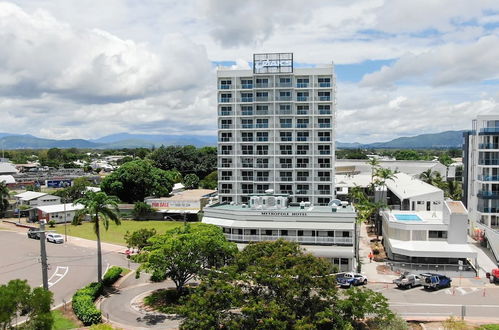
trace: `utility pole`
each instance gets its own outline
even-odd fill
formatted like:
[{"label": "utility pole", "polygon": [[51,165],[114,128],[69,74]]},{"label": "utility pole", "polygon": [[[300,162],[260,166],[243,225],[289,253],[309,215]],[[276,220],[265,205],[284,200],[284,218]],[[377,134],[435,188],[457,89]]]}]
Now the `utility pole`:
[{"label": "utility pole", "polygon": [[40,225],[40,246],[41,256],[42,274],[43,289],[47,290],[49,289],[48,282],[48,266],[47,261],[46,248],[45,243],[46,245],[45,234],[45,220],[41,220],[39,221]]}]

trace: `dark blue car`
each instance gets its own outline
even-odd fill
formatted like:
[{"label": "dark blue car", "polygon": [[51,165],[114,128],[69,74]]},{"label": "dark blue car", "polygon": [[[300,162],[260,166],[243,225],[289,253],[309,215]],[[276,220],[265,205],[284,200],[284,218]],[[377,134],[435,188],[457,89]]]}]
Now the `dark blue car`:
[{"label": "dark blue car", "polygon": [[431,289],[436,290],[442,288],[450,287],[451,285],[452,279],[444,275],[432,273],[422,273],[424,274],[420,274],[423,278],[423,285],[425,289]]}]

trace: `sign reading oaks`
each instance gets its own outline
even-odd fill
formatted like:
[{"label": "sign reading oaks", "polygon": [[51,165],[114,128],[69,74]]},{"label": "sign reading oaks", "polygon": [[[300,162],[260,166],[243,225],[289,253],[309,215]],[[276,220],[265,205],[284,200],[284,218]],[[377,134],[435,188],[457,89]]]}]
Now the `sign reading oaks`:
[{"label": "sign reading oaks", "polygon": [[293,53],[267,53],[265,54],[253,54],[253,70],[255,74],[278,73],[293,73]]}]

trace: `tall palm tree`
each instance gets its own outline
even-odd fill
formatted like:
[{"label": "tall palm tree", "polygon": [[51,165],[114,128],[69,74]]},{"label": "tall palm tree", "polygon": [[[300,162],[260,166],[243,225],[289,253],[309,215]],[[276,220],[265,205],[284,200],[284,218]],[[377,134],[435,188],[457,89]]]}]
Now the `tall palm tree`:
[{"label": "tall palm tree", "polygon": [[430,169],[428,169],[419,174],[419,179],[429,184],[432,184],[434,177],[434,172]]},{"label": "tall palm tree", "polygon": [[375,181],[376,185],[382,188],[381,195],[381,199],[378,201],[374,200],[374,203],[377,208],[375,218],[375,228],[377,236],[381,233],[381,219],[379,213],[380,209],[386,208],[388,206],[385,202],[385,197],[384,195],[387,189],[386,182],[389,180],[393,181],[396,177],[397,171],[394,171],[388,168],[381,168],[381,167],[375,170]]},{"label": "tall palm tree", "polygon": [[94,223],[94,231],[97,237],[97,264],[98,282],[102,282],[102,257],[101,248],[100,229],[101,221],[105,229],[108,230],[110,220],[114,221],[117,225],[121,224],[119,217],[118,200],[115,196],[109,196],[103,192],[99,192],[87,191],[83,197],[76,200],[74,204],[80,204],[85,207],[77,212],[72,222],[73,225],[79,225],[87,216],[90,216],[90,221]]},{"label": "tall palm tree", "polygon": [[374,180],[376,171],[380,168],[379,167],[380,163],[378,159],[374,157],[370,158],[369,159],[366,163],[371,166],[371,182],[370,189],[374,197],[375,191],[374,187],[375,185]]},{"label": "tall palm tree", "polygon": [[9,200],[8,202],[9,194],[9,190],[5,182],[4,181],[0,181],[0,217],[3,217],[4,213],[7,209],[9,205]]},{"label": "tall palm tree", "polygon": [[447,182],[447,188],[446,195],[450,198],[454,200],[461,200],[462,196],[462,187],[460,182],[453,180],[455,181],[451,181]]}]

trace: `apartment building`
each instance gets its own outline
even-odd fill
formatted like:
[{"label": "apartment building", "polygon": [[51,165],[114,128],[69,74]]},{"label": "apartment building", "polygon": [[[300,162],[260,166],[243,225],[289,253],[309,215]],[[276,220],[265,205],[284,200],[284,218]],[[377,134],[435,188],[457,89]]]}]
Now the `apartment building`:
[{"label": "apartment building", "polygon": [[293,202],[310,202],[316,205],[327,205],[334,196],[335,126],[335,78],[333,65],[309,68],[293,67],[293,54],[289,53],[254,54],[253,70],[243,70],[220,67],[217,72],[218,100],[218,162],[219,196],[221,202],[248,203],[248,194],[260,194],[270,189],[276,193],[289,195]]},{"label": "apartment building", "polygon": [[485,239],[486,243],[494,253],[497,260],[499,260],[499,116],[479,116],[472,122],[472,130],[464,133],[464,140],[463,161],[464,167],[463,198],[463,202],[468,208],[471,227],[471,234],[476,238]]}]

